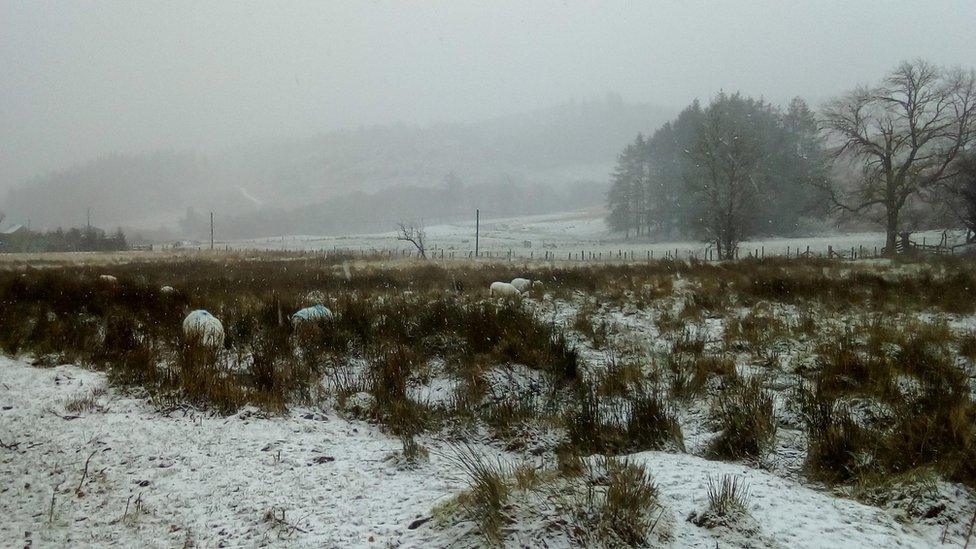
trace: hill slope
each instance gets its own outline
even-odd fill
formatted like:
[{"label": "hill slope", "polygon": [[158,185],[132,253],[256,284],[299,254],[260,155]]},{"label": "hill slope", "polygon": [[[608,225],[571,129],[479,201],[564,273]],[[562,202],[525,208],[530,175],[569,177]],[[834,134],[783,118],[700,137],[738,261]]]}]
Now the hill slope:
[{"label": "hill slope", "polygon": [[[102,226],[152,227],[177,224],[189,207],[201,212],[215,209],[225,218],[232,217],[245,224],[249,219],[288,216],[289,212],[357,193],[364,200],[390,188],[441,187],[449,173],[456,174],[462,186],[524,188],[535,185],[565,189],[567,183],[604,182],[620,148],[638,132],[654,129],[671,113],[648,104],[628,104],[613,99],[603,102],[577,103],[475,123],[441,124],[428,127],[397,125],[336,131],[305,139],[241,147],[209,154],[170,152],[111,156],[37,178],[9,192],[4,206],[11,220],[19,222],[31,219],[34,227],[70,226],[83,222],[87,207],[95,209],[95,220]],[[377,220],[387,220],[395,213],[376,211]],[[546,210],[544,203],[531,211]],[[338,230],[332,222],[327,230]]]}]

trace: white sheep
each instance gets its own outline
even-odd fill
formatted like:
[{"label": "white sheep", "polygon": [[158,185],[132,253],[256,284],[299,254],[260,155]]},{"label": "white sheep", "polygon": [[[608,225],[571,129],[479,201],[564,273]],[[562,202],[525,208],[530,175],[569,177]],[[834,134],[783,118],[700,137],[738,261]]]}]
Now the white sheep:
[{"label": "white sheep", "polygon": [[511,281],[511,285],[512,285],[521,292],[527,291],[532,285],[532,281],[528,279],[524,278],[515,278]]},{"label": "white sheep", "polygon": [[166,295],[173,294],[177,291],[173,287],[168,285],[165,285],[160,288],[160,293]]},{"label": "white sheep", "polygon": [[183,328],[184,336],[189,340],[196,339],[205,346],[212,349],[218,349],[222,347],[224,342],[224,331],[221,321],[203,309],[190,312],[183,322]]},{"label": "white sheep", "polygon": [[490,296],[502,296],[506,297],[519,296],[521,292],[515,286],[510,283],[502,282],[494,282],[490,285],[489,292]]},{"label": "white sheep", "polygon": [[118,281],[117,277],[116,277],[112,275],[106,275],[104,274],[99,276],[99,281],[106,283],[113,284],[117,283]]},{"label": "white sheep", "polygon": [[303,308],[294,313],[291,318],[293,325],[297,326],[300,324],[308,322],[313,323],[325,320],[331,320],[334,316],[330,309],[320,304],[313,305],[315,306]]}]

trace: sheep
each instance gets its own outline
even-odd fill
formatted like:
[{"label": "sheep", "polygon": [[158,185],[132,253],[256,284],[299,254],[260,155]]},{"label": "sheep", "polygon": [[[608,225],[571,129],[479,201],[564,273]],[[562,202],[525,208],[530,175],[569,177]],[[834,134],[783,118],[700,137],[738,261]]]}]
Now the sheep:
[{"label": "sheep", "polygon": [[165,285],[160,288],[160,293],[166,295],[173,294],[177,291],[173,287],[168,285]]},{"label": "sheep", "polygon": [[99,276],[99,281],[102,282],[110,284],[114,284],[118,282],[117,276],[109,275],[104,274]]},{"label": "sheep", "polygon": [[183,327],[184,337],[189,340],[197,340],[206,347],[216,350],[222,347],[224,342],[224,330],[221,322],[207,311],[202,309],[193,311],[188,314],[183,322]]},{"label": "sheep", "polygon": [[494,282],[490,285],[489,294],[492,296],[516,297],[520,295],[520,291],[512,284],[504,282]]},{"label": "sheep", "polygon": [[530,288],[532,284],[531,280],[524,278],[515,278],[511,281],[511,285],[513,286],[521,292],[524,292]]},{"label": "sheep", "polygon": [[319,304],[314,305],[314,306],[303,308],[294,313],[291,318],[292,324],[296,326],[306,322],[317,322],[323,320],[329,320],[333,318],[333,313],[326,306]]}]

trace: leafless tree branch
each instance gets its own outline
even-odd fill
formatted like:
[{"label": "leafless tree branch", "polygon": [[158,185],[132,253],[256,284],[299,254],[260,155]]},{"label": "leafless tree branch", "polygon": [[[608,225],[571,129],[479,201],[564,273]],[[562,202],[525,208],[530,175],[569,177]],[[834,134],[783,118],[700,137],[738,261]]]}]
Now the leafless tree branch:
[{"label": "leafless tree branch", "polygon": [[424,227],[418,224],[399,222],[396,240],[403,241],[411,243],[416,249],[418,254],[421,258],[426,259],[426,235]]}]

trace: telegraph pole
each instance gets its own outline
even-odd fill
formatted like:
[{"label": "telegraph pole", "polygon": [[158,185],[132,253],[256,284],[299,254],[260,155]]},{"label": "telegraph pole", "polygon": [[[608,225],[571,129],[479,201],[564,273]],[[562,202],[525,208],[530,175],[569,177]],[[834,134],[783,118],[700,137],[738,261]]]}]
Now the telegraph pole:
[{"label": "telegraph pole", "polygon": [[210,246],[211,252],[214,248],[214,221],[213,212],[210,212]]},{"label": "telegraph pole", "polygon": [[480,209],[476,209],[476,241],[475,258],[479,257],[479,247],[480,225]]},{"label": "telegraph pole", "polygon": [[89,231],[91,227],[91,207],[87,208],[86,227]]}]

